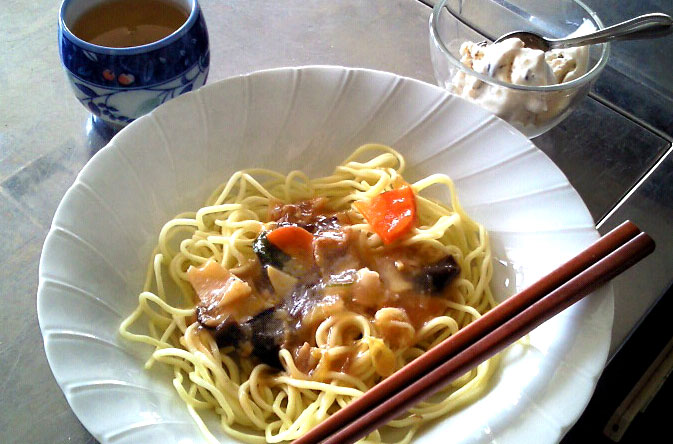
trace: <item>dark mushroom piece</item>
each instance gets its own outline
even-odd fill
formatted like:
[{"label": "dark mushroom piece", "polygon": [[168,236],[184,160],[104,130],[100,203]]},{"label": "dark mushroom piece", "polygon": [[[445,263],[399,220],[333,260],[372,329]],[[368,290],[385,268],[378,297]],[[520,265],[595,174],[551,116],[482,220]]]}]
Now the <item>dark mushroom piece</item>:
[{"label": "dark mushroom piece", "polygon": [[282,366],[279,357],[280,348],[287,339],[288,325],[286,311],[275,307],[264,310],[244,323],[239,323],[229,318],[211,330],[219,347],[230,346],[240,347],[247,343],[253,348],[251,354],[264,363],[272,367],[282,370]]},{"label": "dark mushroom piece", "polygon": [[460,268],[452,256],[448,256],[432,264],[426,266],[421,269],[419,273],[415,275],[414,280],[417,287],[421,292],[434,294],[441,293],[460,273]]},{"label": "dark mushroom piece", "polygon": [[279,352],[282,346],[287,341],[288,329],[287,313],[282,309],[270,308],[260,313],[247,322],[250,327],[252,336],[251,341],[253,349],[252,354],[257,357],[260,361],[278,369],[283,369],[279,357]]}]

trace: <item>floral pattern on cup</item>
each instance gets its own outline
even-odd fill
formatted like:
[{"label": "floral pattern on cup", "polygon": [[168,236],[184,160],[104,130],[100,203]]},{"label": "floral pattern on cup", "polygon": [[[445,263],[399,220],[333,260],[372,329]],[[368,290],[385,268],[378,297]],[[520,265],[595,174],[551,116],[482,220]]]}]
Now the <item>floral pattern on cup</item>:
[{"label": "floral pattern on cup", "polygon": [[109,69],[105,69],[102,74],[104,80],[111,82],[115,80],[116,78],[115,73]]},{"label": "floral pattern on cup", "polygon": [[[112,89],[80,80],[71,75],[68,76],[74,88],[76,97],[91,113],[104,120],[115,125],[124,125],[145,114],[166,101],[199,87],[205,84],[208,71],[207,61],[208,53],[201,59],[203,63],[198,63],[180,77],[161,84],[150,87],[135,89],[128,89],[122,88]],[[133,100],[129,99],[128,95],[134,95]]]},{"label": "floral pattern on cup", "polygon": [[118,81],[121,85],[126,86],[130,85],[134,82],[135,78],[132,74],[127,74],[123,73],[118,76]]}]

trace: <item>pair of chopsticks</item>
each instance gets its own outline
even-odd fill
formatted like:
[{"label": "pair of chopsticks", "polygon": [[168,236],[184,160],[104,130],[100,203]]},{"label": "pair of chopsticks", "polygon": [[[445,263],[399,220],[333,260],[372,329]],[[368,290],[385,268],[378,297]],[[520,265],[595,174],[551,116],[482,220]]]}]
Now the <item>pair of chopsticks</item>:
[{"label": "pair of chopsticks", "polygon": [[626,221],[576,256],[529,287],[508,299],[413,361],[369,390],[362,396],[315,427],[302,437],[294,441],[294,444],[307,444],[312,443],[335,444],[352,443],[402,414],[417,403],[437,392],[454,380],[508,346],[541,324],[587,295],[654,251],[654,241],[631,222]]}]

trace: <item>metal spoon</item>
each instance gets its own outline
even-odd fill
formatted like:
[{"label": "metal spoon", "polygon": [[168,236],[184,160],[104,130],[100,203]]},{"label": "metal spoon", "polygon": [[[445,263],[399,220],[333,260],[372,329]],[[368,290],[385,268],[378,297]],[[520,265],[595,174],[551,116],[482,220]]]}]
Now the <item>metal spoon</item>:
[{"label": "metal spoon", "polygon": [[524,31],[515,31],[504,35],[494,42],[498,43],[508,38],[516,37],[522,40],[525,47],[545,51],[552,49],[574,47],[600,43],[615,40],[637,39],[659,37],[669,34],[673,29],[673,20],[669,15],[661,13],[650,13],[611,26],[592,33],[577,37],[557,39],[546,38],[532,32]]}]

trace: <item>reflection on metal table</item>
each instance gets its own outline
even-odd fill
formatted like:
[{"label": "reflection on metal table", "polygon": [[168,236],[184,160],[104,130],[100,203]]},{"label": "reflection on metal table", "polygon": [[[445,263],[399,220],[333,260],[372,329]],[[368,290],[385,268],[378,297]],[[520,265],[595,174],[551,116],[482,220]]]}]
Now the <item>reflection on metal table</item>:
[{"label": "reflection on metal table", "polygon": [[[4,375],[0,390],[0,441],[10,443],[96,442],[75,418],[52,376],[44,355],[35,309],[38,262],[42,245],[58,202],[83,166],[110,138],[86,126],[87,112],[75,99],[61,69],[56,42],[56,20],[59,3],[13,2],[0,13],[2,27],[0,79],[4,85],[0,98],[3,120],[0,130],[0,233],[5,241],[0,245],[0,295],[4,308],[0,314],[0,374]],[[657,42],[626,42],[613,46],[612,59],[590,95],[565,122],[533,141],[561,168],[586,203],[602,234],[626,219],[631,219],[657,241],[656,253],[615,281],[615,319],[610,356],[617,356],[621,347],[671,284],[673,272],[673,182],[673,76],[672,36]],[[210,82],[260,69],[291,65],[328,64],[374,68],[434,83],[427,41],[428,4],[413,0],[342,0],[331,2],[292,0],[283,3],[200,0],[210,30],[211,58]],[[616,9],[609,1],[587,0],[607,24],[656,10],[671,14],[673,7],[668,1],[631,2]]]}]

